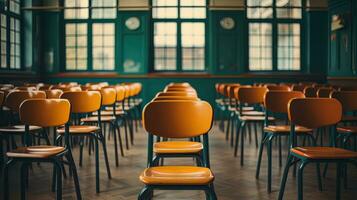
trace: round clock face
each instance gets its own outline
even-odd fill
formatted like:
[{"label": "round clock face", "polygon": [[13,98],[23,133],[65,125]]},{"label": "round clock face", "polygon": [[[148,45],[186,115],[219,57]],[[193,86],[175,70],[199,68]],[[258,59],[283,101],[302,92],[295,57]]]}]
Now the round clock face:
[{"label": "round clock face", "polygon": [[233,19],[230,17],[227,17],[223,18],[220,20],[220,24],[223,29],[230,30],[234,28],[235,27],[235,23],[234,19]]},{"label": "round clock face", "polygon": [[140,26],[140,21],[138,17],[132,17],[128,18],[125,22],[126,27],[130,30],[135,30],[139,28]]}]

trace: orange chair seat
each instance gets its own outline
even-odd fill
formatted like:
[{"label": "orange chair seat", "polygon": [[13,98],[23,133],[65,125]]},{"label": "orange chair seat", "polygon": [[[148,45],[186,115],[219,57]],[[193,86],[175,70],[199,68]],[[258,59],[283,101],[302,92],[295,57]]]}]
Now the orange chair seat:
[{"label": "orange chair seat", "polygon": [[[290,133],[291,127],[292,126],[286,125],[271,125],[267,127],[264,127],[264,131],[266,132],[279,133],[286,134]],[[298,133],[312,133],[313,130],[305,127],[299,126],[295,126],[295,132]]]},{"label": "orange chair seat", "polygon": [[142,182],[147,185],[205,185],[209,184],[214,181],[214,176],[209,168],[190,166],[161,166],[157,167],[153,167],[145,169],[139,177]]},{"label": "orange chair seat", "polygon": [[[98,122],[98,116],[93,116],[91,117],[83,118],[82,117],[81,122]],[[101,116],[101,121],[104,122],[109,122],[115,120],[115,116]]]},{"label": "orange chair seat", "polygon": [[[113,110],[103,110],[105,111],[101,111],[101,116],[113,116]],[[126,113],[122,110],[118,110],[114,113],[117,115],[123,115]],[[98,112],[93,112],[92,114],[93,116],[97,116],[98,114]]]},{"label": "orange chair seat", "polygon": [[174,153],[200,153],[198,152],[202,151],[203,147],[202,143],[198,142],[184,141],[169,141],[167,142],[158,142],[153,145],[153,150],[154,152],[159,154],[162,153],[169,153],[167,154]]},{"label": "orange chair seat", "polygon": [[344,117],[343,115],[341,121],[344,122],[350,122],[357,121],[357,116],[344,115]]},{"label": "orange chair seat", "polygon": [[15,149],[10,152],[8,152],[6,153],[7,157],[14,158],[48,158],[56,155],[62,153],[65,149],[64,147],[54,146],[48,146],[42,145],[40,146],[20,147]]},{"label": "orange chair seat", "polygon": [[357,152],[355,152],[348,150],[340,148],[330,147],[296,147],[292,149],[291,148],[291,152],[298,155],[311,159],[346,159],[357,158]]},{"label": "orange chair seat", "polygon": [[[13,125],[15,126],[0,127],[0,132],[11,133],[24,133],[25,131],[25,125]],[[29,126],[29,130],[32,131],[37,131],[41,129],[41,127],[37,126]]]},{"label": "orange chair seat", "polygon": [[337,130],[339,133],[348,133],[357,134],[357,126],[345,126],[343,127],[338,127]]},{"label": "orange chair seat", "polygon": [[[79,125],[77,126],[70,126],[69,129],[70,134],[82,134],[91,133],[99,130],[100,128],[96,126]],[[60,127],[62,128],[57,129],[57,132],[60,134],[64,134],[65,132],[65,127]]]},{"label": "orange chair seat", "polygon": [[[254,116],[242,116],[241,115],[240,120],[245,121],[259,121],[257,122],[263,121],[265,120],[265,116],[256,116],[252,115]],[[272,121],[276,119],[272,117],[268,117],[268,120],[271,121]]]}]

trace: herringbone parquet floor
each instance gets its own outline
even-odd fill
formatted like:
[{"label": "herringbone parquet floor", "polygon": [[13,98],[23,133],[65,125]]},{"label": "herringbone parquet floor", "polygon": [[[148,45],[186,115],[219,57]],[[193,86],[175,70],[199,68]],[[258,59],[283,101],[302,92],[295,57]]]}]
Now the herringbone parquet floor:
[{"label": "herringbone parquet floor", "polygon": [[[239,157],[233,157],[233,150],[225,140],[225,135],[216,127],[212,128],[210,140],[212,169],[216,176],[215,185],[217,195],[219,200],[260,200],[277,199],[282,169],[278,167],[277,158],[277,151],[272,152],[274,156],[273,165],[273,191],[270,195],[266,191],[266,162],[264,154],[260,179],[256,181],[255,176],[257,153],[258,152],[253,141],[250,145],[248,138],[246,143],[245,160],[245,165],[241,167],[239,161]],[[110,181],[107,177],[103,160],[101,158],[101,193],[96,195],[95,190],[94,155],[89,156],[85,150],[83,167],[78,167],[80,179],[80,183],[83,199],[92,200],[102,199],[129,200],[137,199],[137,196],[143,185],[139,182],[138,177],[141,171],[144,169],[146,161],[146,135],[141,128],[135,137],[135,145],[125,152],[125,157],[120,157],[119,163],[119,167],[115,167],[114,158],[114,151],[113,138],[108,143],[108,148],[111,168],[113,177]],[[28,199],[33,200],[43,200],[54,199],[54,195],[51,191],[51,177],[52,166],[44,164],[38,165],[34,163],[33,168],[30,172],[30,185],[28,191]],[[317,188],[316,177],[314,165],[306,167],[304,179],[304,197],[308,200],[331,200],[335,199],[335,170],[330,168],[328,175],[323,181],[324,192],[319,192]],[[193,200],[200,199],[204,199],[204,193],[199,191],[156,191],[153,199],[172,199],[170,200],[187,199]],[[349,169],[349,180],[348,189],[343,191],[342,199],[347,200],[352,200],[357,199],[357,172],[356,167],[352,166]],[[20,182],[19,175],[19,169],[15,167],[10,172],[10,180],[11,200],[19,199],[19,188]],[[285,199],[290,200],[296,199],[296,180],[293,176],[289,176],[285,195]],[[65,200],[75,199],[74,189],[71,177],[64,180],[64,187],[63,192]],[[192,159],[187,159],[171,160],[165,160],[165,164],[193,164]],[[74,157],[78,164],[78,147],[74,151]],[[284,153],[284,161],[286,156]]]}]

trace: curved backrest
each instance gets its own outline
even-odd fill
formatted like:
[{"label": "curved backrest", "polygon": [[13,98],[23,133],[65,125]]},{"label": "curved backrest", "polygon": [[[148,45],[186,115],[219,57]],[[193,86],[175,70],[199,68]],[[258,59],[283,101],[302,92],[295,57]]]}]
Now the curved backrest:
[{"label": "curved backrest", "polygon": [[212,108],[208,102],[202,101],[184,101],[179,100],[175,101],[153,101],[146,105],[143,111],[143,124],[146,131],[154,135],[167,138],[186,138],[198,136],[207,133],[211,129],[213,116],[213,112]]},{"label": "curved backrest", "polygon": [[306,97],[317,97],[317,94],[318,88],[310,86],[308,88],[307,86],[304,90],[304,93]]},{"label": "curved backrest", "polygon": [[116,102],[116,90],[114,88],[106,87],[107,88],[102,88],[100,91],[102,97],[101,104],[101,105],[105,106],[112,105]]},{"label": "curved backrest", "polygon": [[228,85],[227,88],[227,97],[232,98],[234,98],[234,93],[235,89],[241,87],[239,84],[236,84],[232,85]]},{"label": "curved backrest", "polygon": [[199,98],[192,96],[159,96],[157,97],[156,97],[152,100],[155,101],[170,100],[190,100],[194,101],[196,100],[200,100]]},{"label": "curved backrest", "polygon": [[344,111],[356,111],[357,109],[357,91],[341,91],[337,92],[333,92],[331,95],[331,97],[337,99],[342,105]]},{"label": "curved backrest", "polygon": [[240,103],[255,104],[259,104],[264,102],[264,98],[265,94],[268,90],[267,88],[263,87],[240,87],[238,91],[238,92],[237,96]]},{"label": "curved backrest", "polygon": [[306,85],[300,85],[296,84],[292,86],[292,90],[295,91],[297,91],[304,92],[305,88],[309,87]]},{"label": "curved backrest", "polygon": [[190,87],[190,84],[187,82],[177,83],[173,82],[167,85],[170,86],[179,86]]},{"label": "curved backrest", "polygon": [[288,107],[288,111],[289,119],[293,124],[302,126],[313,129],[336,124],[341,120],[342,110],[342,105],[338,100],[330,98],[300,98],[298,99],[293,99],[289,102]]},{"label": "curved backrest", "polygon": [[289,86],[285,85],[267,85],[266,88],[270,91],[291,91],[291,88]]},{"label": "curved backrest", "polygon": [[5,104],[8,108],[14,112],[18,112],[19,110],[19,108],[22,102],[27,99],[35,99],[33,98],[41,99],[45,99],[46,97],[46,93],[43,91],[13,91],[8,94],[5,100]]},{"label": "curved backrest", "polygon": [[118,85],[116,86],[114,86],[114,87],[116,91],[116,101],[119,102],[123,101],[125,98],[125,87]]},{"label": "curved backrest", "polygon": [[190,96],[197,97],[197,94],[196,93],[188,92],[160,92],[158,93],[157,93],[156,97],[161,96]]},{"label": "curved backrest", "polygon": [[47,100],[48,99],[59,99],[60,97],[63,93],[63,91],[58,89],[54,89],[52,90],[45,90]]},{"label": "curved backrest", "polygon": [[319,88],[317,91],[317,96],[321,98],[329,98],[331,94],[335,89],[334,90],[331,86],[331,88]]},{"label": "curved backrest", "polygon": [[48,90],[52,89],[53,85],[44,85],[40,87],[39,86],[39,90]]},{"label": "curved backrest", "polygon": [[164,92],[171,92],[169,91],[176,92],[191,92],[196,93],[196,90],[190,87],[168,87],[170,88],[166,88],[165,87]]},{"label": "curved backrest", "polygon": [[96,91],[82,91],[78,92],[65,92],[61,95],[61,99],[68,99],[71,105],[71,112],[74,113],[87,113],[96,111],[100,109],[101,103],[101,96],[100,92]]},{"label": "curved backrest", "polygon": [[29,87],[25,86],[22,86],[14,88],[17,90],[24,91],[33,91],[37,90],[37,88],[32,86],[27,86]]},{"label": "curved backrest", "polygon": [[295,98],[304,98],[305,96],[302,92],[296,91],[269,91],[265,94],[264,103],[266,110],[277,113],[288,113],[287,106],[290,101],[291,100]]},{"label": "curved backrest", "polygon": [[19,114],[21,122],[27,125],[33,125],[43,127],[61,126],[68,122],[70,114],[70,104],[68,100],[62,99],[26,99],[20,106]]}]

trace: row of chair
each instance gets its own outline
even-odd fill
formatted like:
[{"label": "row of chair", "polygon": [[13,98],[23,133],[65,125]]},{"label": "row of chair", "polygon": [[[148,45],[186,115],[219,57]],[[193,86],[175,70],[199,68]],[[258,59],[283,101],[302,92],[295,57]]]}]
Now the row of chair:
[{"label": "row of chair", "polygon": [[[211,128],[213,119],[213,110],[209,103],[203,101],[198,98],[196,90],[187,83],[171,83],[165,87],[164,91],[158,93],[151,102],[146,105],[143,111],[143,124],[145,129],[148,133],[148,159],[147,164],[148,168],[145,169],[140,176],[140,180],[146,185],[139,195],[139,199],[151,199],[153,195],[154,190],[205,190],[207,199],[217,199],[213,185],[214,175],[210,169],[209,152],[209,144],[208,133]],[[173,158],[177,157],[193,157],[196,161],[196,166],[164,166],[163,158]],[[191,141],[176,140],[187,138]],[[154,136],[156,136],[156,142],[154,142]]]},{"label": "row of chair", "polygon": [[[268,171],[267,190],[271,193],[272,161],[272,143],[273,139],[277,138],[279,143],[279,162],[282,166],[281,157],[281,137],[286,135],[289,139],[289,145],[288,158],[281,185],[279,199],[282,199],[286,180],[289,167],[299,161],[301,162],[298,172],[298,198],[302,200],[302,172],[305,165],[310,162],[315,162],[318,176],[319,189],[322,190],[320,174],[320,162],[334,162],[338,163],[338,174],[342,173],[341,166],[346,166],[345,163],[351,161],[355,162],[357,157],[357,153],[346,149],[348,144],[353,136],[357,136],[356,127],[352,126],[341,126],[336,129],[337,124],[341,122],[349,122],[354,121],[355,117],[350,115],[342,115],[342,110],[346,113],[357,110],[357,91],[344,91],[330,87],[329,93],[324,97],[313,96],[308,97],[309,92],[308,87],[301,91],[298,90],[292,91],[291,86],[285,85],[272,85],[242,86],[238,84],[225,85],[225,94],[230,98],[223,100],[217,100],[218,108],[231,114],[228,123],[226,137],[231,132],[231,143],[233,146],[233,130],[236,123],[235,155],[237,155],[238,140],[240,135],[241,143],[241,163],[243,166],[244,152],[244,128],[247,123],[261,123],[263,128],[261,137],[257,167],[256,178],[259,178],[260,166],[264,146],[267,145],[268,165]],[[330,142],[327,147],[317,147],[316,138],[313,131],[317,129],[321,137],[325,126],[330,126],[335,127],[335,130],[326,131],[323,133],[330,133]],[[304,147],[306,137],[310,139],[310,144],[315,147]],[[302,136],[303,140],[303,144],[298,144],[295,136]],[[340,186],[338,184],[336,200],[340,198]],[[326,91],[327,86],[321,86],[321,88],[315,90],[317,95],[322,87]],[[337,148],[337,141],[342,141],[340,147],[342,148]],[[257,130],[255,130],[256,142],[258,139]],[[341,177],[339,175],[336,180],[339,182]],[[315,84],[314,88],[319,88]],[[222,104],[226,106],[222,108]],[[300,88],[301,85],[296,85]]]},{"label": "row of chair", "polygon": [[[108,135],[108,140],[113,134],[115,147],[115,156],[116,166],[118,166],[118,156],[117,141],[119,141],[122,156],[124,154],[120,131],[121,126],[125,125],[126,144],[128,148],[128,137],[127,126],[128,124],[130,135],[132,145],[133,143],[134,122],[141,117],[133,115],[134,112],[140,114],[141,100],[136,96],[140,93],[141,85],[137,83],[131,84],[120,84],[112,86],[94,86],[85,91],[77,91],[52,89],[43,91],[39,90],[31,90],[24,88],[10,88],[5,97],[5,92],[0,92],[0,106],[4,105],[5,111],[9,111],[10,120],[9,125],[0,129],[0,137],[7,142],[6,163],[4,167],[4,199],[8,199],[8,176],[7,171],[12,164],[19,161],[22,163],[22,180],[26,180],[29,165],[33,162],[50,162],[54,163],[54,171],[52,189],[57,191],[56,199],[62,199],[61,187],[62,183],[62,175],[65,176],[65,171],[64,164],[69,164],[69,169],[75,181],[77,199],[81,199],[78,176],[76,170],[71,151],[75,144],[79,144],[80,150],[79,165],[82,166],[83,149],[84,143],[88,144],[89,152],[93,149],[95,153],[96,192],[100,191],[99,178],[99,143],[102,146],[108,177],[111,178],[109,163],[106,144],[106,129],[102,124],[110,124],[110,131]],[[22,136],[23,145],[19,147],[15,144],[11,150],[9,141],[15,142],[14,135]],[[51,146],[49,138],[50,127],[54,127],[54,142]],[[46,140],[46,145],[40,145],[39,140],[36,146],[35,137],[42,137]],[[22,181],[21,196],[25,198],[26,181]],[[65,155],[68,162],[62,162]],[[25,125],[14,125],[19,122]],[[64,146],[60,145],[64,142]]]}]

